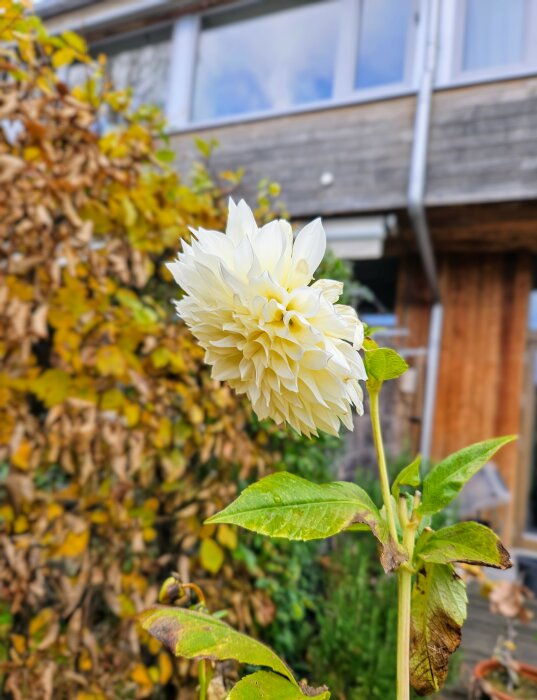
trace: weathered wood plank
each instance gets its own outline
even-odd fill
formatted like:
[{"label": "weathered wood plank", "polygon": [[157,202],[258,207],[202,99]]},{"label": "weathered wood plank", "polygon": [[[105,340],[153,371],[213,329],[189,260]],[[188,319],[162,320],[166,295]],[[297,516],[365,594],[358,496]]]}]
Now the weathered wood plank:
[{"label": "weathered wood plank", "polygon": [[[344,214],[400,209],[405,207],[414,113],[415,97],[409,96],[378,102],[342,107],[193,131],[174,135],[173,143],[179,154],[181,170],[188,170],[194,154],[192,135],[218,139],[222,145],[213,158],[216,169],[245,166],[245,179],[238,193],[251,198],[255,195],[257,181],[265,177],[281,182],[284,201],[293,216]],[[434,94],[428,170],[427,203],[432,206],[537,198],[537,78],[522,79],[439,91]],[[334,181],[330,187],[321,187],[320,176],[325,171],[333,173]]]},{"label": "weathered wood plank", "polygon": [[[433,439],[433,459],[438,460],[471,443],[498,435],[521,433],[521,397],[524,378],[524,356],[527,334],[527,317],[533,265],[532,257],[524,253],[471,255],[444,253],[439,256],[439,271],[444,312],[444,318]],[[403,258],[397,296],[398,324],[410,330],[409,347],[426,346],[429,320],[428,303],[421,274],[416,268],[417,258]],[[526,467],[522,462],[520,447],[515,444],[507,447],[495,457],[495,461],[513,498],[501,523],[502,536],[508,544],[514,542],[517,535],[514,531],[517,484]],[[417,393],[414,406],[417,415],[422,415],[421,398]],[[411,433],[414,444],[417,436]]]},{"label": "weathered wood plank", "polygon": [[[447,254],[440,258],[440,279],[445,311],[433,443],[433,458],[439,459],[467,444],[501,434],[518,433],[520,429],[520,397],[523,381],[523,368],[528,298],[531,285],[531,268],[527,256],[485,254],[478,257]],[[517,482],[518,448],[512,445],[494,458],[509,489],[515,495]],[[513,520],[511,511],[506,519],[502,535],[509,543],[515,534],[510,530]],[[514,508],[514,499],[509,510]]]},{"label": "weathered wood plank", "polygon": [[[232,125],[198,133],[202,137],[215,137],[221,142],[221,149],[215,153],[215,167],[246,166],[243,194],[253,196],[257,181],[264,176],[280,182],[286,203],[294,216],[391,208],[395,203],[404,207],[411,139],[414,98],[402,98],[386,102],[355,106],[264,120],[240,125]],[[185,164],[191,156],[190,135],[174,136],[175,147],[186,155]],[[321,186],[320,177],[325,170],[334,174],[334,184],[328,188]]]},{"label": "weathered wood plank", "polygon": [[[489,252],[516,251],[525,252],[528,258],[537,251],[537,201],[530,200],[519,202],[491,203],[486,205],[458,206],[441,206],[428,208],[428,218],[435,249],[438,253],[445,252]],[[403,212],[399,214],[399,235],[387,240],[386,249],[389,255],[400,255],[416,250],[415,233]]]}]

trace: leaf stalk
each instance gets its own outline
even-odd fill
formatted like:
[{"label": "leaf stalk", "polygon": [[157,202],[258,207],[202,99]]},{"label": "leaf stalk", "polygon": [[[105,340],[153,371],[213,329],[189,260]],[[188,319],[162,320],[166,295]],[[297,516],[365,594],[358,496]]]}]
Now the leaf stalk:
[{"label": "leaf stalk", "polygon": [[367,384],[370,398],[370,408],[373,437],[377,455],[379,474],[383,500],[386,511],[388,526],[390,534],[394,542],[399,543],[390,490],[389,480],[384,449],[382,435],[379,410],[379,388],[372,386],[369,381]]}]

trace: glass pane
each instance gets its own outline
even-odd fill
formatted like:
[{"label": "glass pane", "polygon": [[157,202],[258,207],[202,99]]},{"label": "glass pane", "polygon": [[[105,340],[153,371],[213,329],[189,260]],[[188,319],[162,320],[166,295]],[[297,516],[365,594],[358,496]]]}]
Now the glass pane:
[{"label": "glass pane", "polygon": [[464,41],[463,70],[472,70],[519,63],[523,58],[523,35],[525,0],[467,0]]},{"label": "glass pane", "polygon": [[[323,0],[290,8],[282,3],[263,3],[261,15],[259,7],[251,11],[231,12],[206,22],[200,35],[193,104],[193,120],[200,120],[277,109],[329,98],[332,92],[339,17],[339,2],[335,0]],[[274,10],[267,15],[267,9]]]},{"label": "glass pane", "polygon": [[537,290],[533,289],[530,293],[529,303],[528,318],[528,326],[529,330],[533,331],[537,331]]},{"label": "glass pane", "polygon": [[164,111],[168,85],[170,58],[171,34],[171,27],[147,32],[95,48],[92,52],[96,54],[103,53],[107,55],[107,72],[115,88],[118,89],[133,88],[133,98],[132,103],[134,108],[144,104],[155,105]]},{"label": "glass pane", "polygon": [[411,8],[412,0],[362,0],[361,9],[359,46],[356,71],[356,88],[367,88],[402,82],[405,76],[407,41],[408,30],[411,17]]}]

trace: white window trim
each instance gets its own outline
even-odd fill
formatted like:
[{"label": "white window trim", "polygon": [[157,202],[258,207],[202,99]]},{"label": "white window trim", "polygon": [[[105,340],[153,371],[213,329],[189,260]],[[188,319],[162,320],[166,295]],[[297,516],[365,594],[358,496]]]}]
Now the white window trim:
[{"label": "white window trim", "polygon": [[464,70],[462,66],[464,45],[464,35],[467,0],[442,0],[440,23],[440,46],[439,57],[435,87],[440,89],[444,88],[461,87],[471,85],[529,76],[537,74],[537,3],[533,0],[525,0],[525,15],[524,60],[510,65],[495,66],[474,70]]},{"label": "white window trim", "polygon": [[185,124],[189,122],[192,102],[198,42],[201,22],[201,15],[184,15],[173,26],[170,57],[169,83],[166,104],[166,116],[171,129],[175,125]]},{"label": "white window trim", "polygon": [[229,10],[229,6],[211,9],[199,14],[182,16],[174,23],[170,61],[170,81],[167,99],[166,114],[170,133],[195,131],[221,126],[272,118],[394,98],[413,94],[416,90],[420,71],[416,69],[424,53],[425,25],[423,8],[427,6],[427,0],[413,0],[412,16],[407,31],[407,52],[405,60],[405,76],[401,82],[365,89],[354,88],[356,58],[358,49],[360,0],[339,0],[341,7],[341,25],[335,64],[333,98],[274,110],[267,110],[196,121],[191,120],[193,94],[199,37],[204,16]]}]

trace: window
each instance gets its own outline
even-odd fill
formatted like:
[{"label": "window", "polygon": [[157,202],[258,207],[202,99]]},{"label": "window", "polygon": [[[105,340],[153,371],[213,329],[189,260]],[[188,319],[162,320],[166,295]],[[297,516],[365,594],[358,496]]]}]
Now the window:
[{"label": "window", "polygon": [[[185,13],[167,27],[142,29],[136,33],[113,39],[105,39],[91,47],[94,53],[107,54],[109,76],[118,89],[133,87],[133,106],[149,103],[163,108],[172,127],[296,111],[303,109],[391,96],[409,92],[413,86],[413,63],[417,45],[422,43],[423,35],[418,38],[417,27],[427,0],[238,0],[231,6],[217,7],[198,13]],[[76,67],[70,71],[69,82],[79,82],[85,78],[84,67]]]},{"label": "window", "polygon": [[132,88],[133,94],[132,103],[135,108],[143,104],[151,104],[165,110],[169,78],[171,37],[171,27],[166,27],[144,32],[135,35],[92,47],[92,52],[95,56],[103,52],[107,57],[107,73],[116,89]]},{"label": "window", "polygon": [[192,116],[195,121],[285,108],[310,102],[329,99],[333,94],[334,71],[340,7],[338,0],[323,0],[316,2],[283,8],[281,2],[263,3],[263,6],[210,15],[204,20],[199,41]]},{"label": "window", "polygon": [[[167,105],[172,27],[169,26],[91,45],[91,54],[95,58],[100,54],[106,55],[106,74],[116,90],[130,88],[132,92],[132,105],[135,110],[143,104],[154,105],[165,112]],[[93,68],[84,63],[73,63],[63,69],[63,78],[71,88],[84,84],[92,76]],[[117,121],[117,113],[103,107],[100,114],[99,129],[103,133]]]},{"label": "window", "polygon": [[407,37],[412,11],[412,0],[362,0],[361,4],[359,44],[356,69],[356,86],[358,89],[403,82],[406,70]]},{"label": "window", "polygon": [[287,111],[332,100],[359,99],[372,90],[385,89],[385,94],[390,94],[394,88],[409,87],[408,80],[417,0],[268,0],[207,13],[201,19],[194,63],[189,119],[197,123],[244,115]]},{"label": "window", "polygon": [[440,88],[520,77],[537,73],[537,0],[444,0],[441,4],[439,31],[439,48],[435,87]]},{"label": "window", "polygon": [[353,265],[353,278],[357,280],[359,284],[354,290],[354,301],[361,319],[370,326],[382,326],[386,328],[394,328],[396,324],[395,308],[396,302],[396,285],[399,264],[397,258],[384,258],[375,260],[355,261]]},{"label": "window", "polygon": [[521,63],[524,59],[524,35],[526,0],[467,0],[466,5],[462,67],[464,71],[477,70],[492,67],[515,65]]}]

